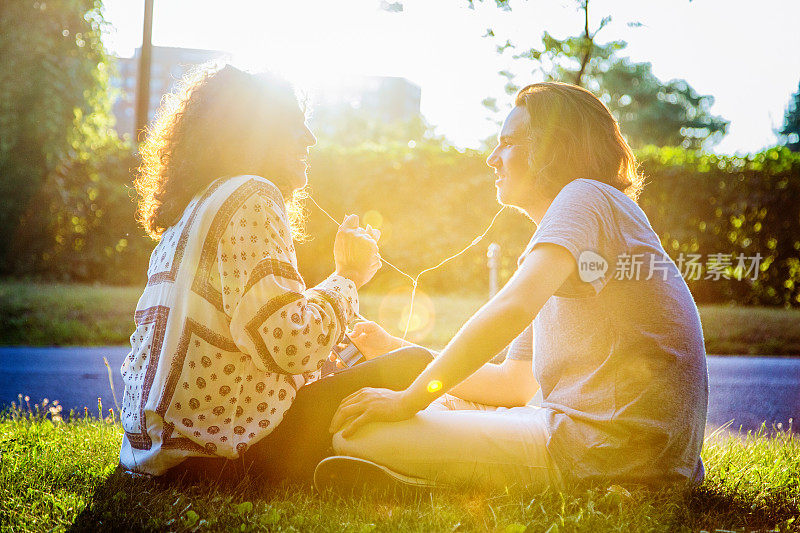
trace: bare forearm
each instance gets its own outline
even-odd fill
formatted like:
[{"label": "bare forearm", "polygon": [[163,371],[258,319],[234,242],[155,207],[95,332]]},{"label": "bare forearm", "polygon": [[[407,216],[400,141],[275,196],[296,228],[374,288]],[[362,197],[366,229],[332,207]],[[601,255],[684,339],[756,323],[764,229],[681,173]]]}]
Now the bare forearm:
[{"label": "bare forearm", "polygon": [[450,389],[449,393],[462,399],[490,405],[498,405],[491,402],[487,402],[485,392],[488,389],[494,389],[498,383],[502,381],[502,372],[498,364],[486,363],[471,375],[461,382]]},{"label": "bare forearm", "polygon": [[507,360],[500,364],[486,363],[474,373],[449,391],[453,395],[465,400],[482,404],[501,407],[513,407],[525,405],[532,399],[539,387],[533,373],[531,360]]},{"label": "bare forearm", "polygon": [[526,402],[518,403],[517,395],[505,381],[505,375],[498,364],[486,363],[475,372],[460,383],[451,388],[449,393],[462,399],[486,405],[510,407],[524,404]]},{"label": "bare forearm", "polygon": [[533,248],[504,288],[469,321],[441,353],[406,390],[400,391],[366,388],[360,389],[343,400],[333,417],[330,428],[332,432],[340,431],[345,439],[366,424],[379,421],[390,422],[407,419],[468,377],[505,346],[531,322],[544,304],[576,269],[576,262],[569,251],[557,245],[544,244]]},{"label": "bare forearm", "polygon": [[432,401],[468,377],[505,346],[531,322],[544,304],[576,269],[576,263],[570,252],[560,246],[547,244],[534,248],[514,275],[498,294],[478,311],[441,353],[402,395],[402,402],[408,411],[423,409]]},{"label": "bare forearm", "polygon": [[[511,339],[523,329],[531,318],[524,311],[495,300],[483,307],[459,332],[443,351],[414,382],[407,390],[406,395],[410,403],[422,409],[441,394],[449,391],[467,378],[487,362],[490,357],[506,346]],[[464,385],[468,392],[472,388],[475,393],[483,380],[480,376],[470,384]],[[499,376],[493,376],[490,381],[497,383]],[[479,395],[473,395],[468,399],[476,401]],[[486,371],[494,375],[494,370],[490,368]],[[485,403],[488,397],[481,396]]]}]

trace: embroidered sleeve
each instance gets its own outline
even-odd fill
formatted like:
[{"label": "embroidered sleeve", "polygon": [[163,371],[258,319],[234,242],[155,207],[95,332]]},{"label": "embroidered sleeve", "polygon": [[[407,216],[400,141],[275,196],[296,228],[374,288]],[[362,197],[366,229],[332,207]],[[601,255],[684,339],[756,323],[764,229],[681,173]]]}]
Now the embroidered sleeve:
[{"label": "embroidered sleeve", "polygon": [[346,325],[358,311],[358,298],[354,282],[334,274],[313,289],[307,289],[298,271],[290,232],[283,208],[272,199],[255,193],[244,202],[233,216],[219,243],[218,260],[224,307],[231,318],[230,329],[233,340],[242,352],[249,354],[258,368],[265,371],[295,374],[314,371],[320,367],[332,348],[343,337]]}]

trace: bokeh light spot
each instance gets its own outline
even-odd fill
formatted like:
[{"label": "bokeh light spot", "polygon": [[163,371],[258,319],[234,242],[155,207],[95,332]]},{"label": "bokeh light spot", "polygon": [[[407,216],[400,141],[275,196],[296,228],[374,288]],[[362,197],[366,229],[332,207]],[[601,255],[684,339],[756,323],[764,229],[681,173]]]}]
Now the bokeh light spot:
[{"label": "bokeh light spot", "polygon": [[434,328],[436,316],[435,305],[432,299],[422,290],[418,289],[414,300],[413,313],[409,324],[411,286],[397,288],[388,292],[381,301],[378,312],[378,322],[386,327],[388,331],[394,335],[402,336],[408,322],[409,327],[407,339],[416,343],[424,342],[427,336]]},{"label": "bokeh light spot", "polygon": [[442,389],[442,382],[438,380],[431,380],[427,385],[427,391],[430,393],[434,393]]},{"label": "bokeh light spot", "polygon": [[383,217],[377,210],[371,210],[366,212],[363,216],[363,223],[371,225],[374,228],[381,229],[383,222]]}]

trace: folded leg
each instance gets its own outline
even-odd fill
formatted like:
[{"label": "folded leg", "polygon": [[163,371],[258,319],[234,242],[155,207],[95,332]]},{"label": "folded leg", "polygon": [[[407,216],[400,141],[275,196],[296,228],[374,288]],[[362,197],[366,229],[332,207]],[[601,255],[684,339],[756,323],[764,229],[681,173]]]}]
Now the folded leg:
[{"label": "folded leg", "polygon": [[499,488],[522,486],[541,488],[548,486],[562,487],[562,479],[546,448],[548,436],[544,409],[537,407],[519,407],[503,410],[443,410],[439,408],[427,409],[408,420],[400,422],[368,424],[346,439],[338,432],[333,439],[335,453],[366,459],[387,467],[401,474],[449,485],[476,484]]}]

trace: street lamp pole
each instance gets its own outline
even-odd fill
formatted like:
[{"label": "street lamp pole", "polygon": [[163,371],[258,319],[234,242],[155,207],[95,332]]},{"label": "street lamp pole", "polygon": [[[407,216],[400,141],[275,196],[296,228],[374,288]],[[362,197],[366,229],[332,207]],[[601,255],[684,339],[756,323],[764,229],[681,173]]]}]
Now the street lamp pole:
[{"label": "street lamp pole", "polygon": [[152,47],[152,31],[154,0],[145,0],[145,5],[143,31],[143,35],[138,68],[136,100],[136,118],[135,133],[137,142],[143,139],[143,135],[148,121],[148,117],[150,94],[150,78]]}]

